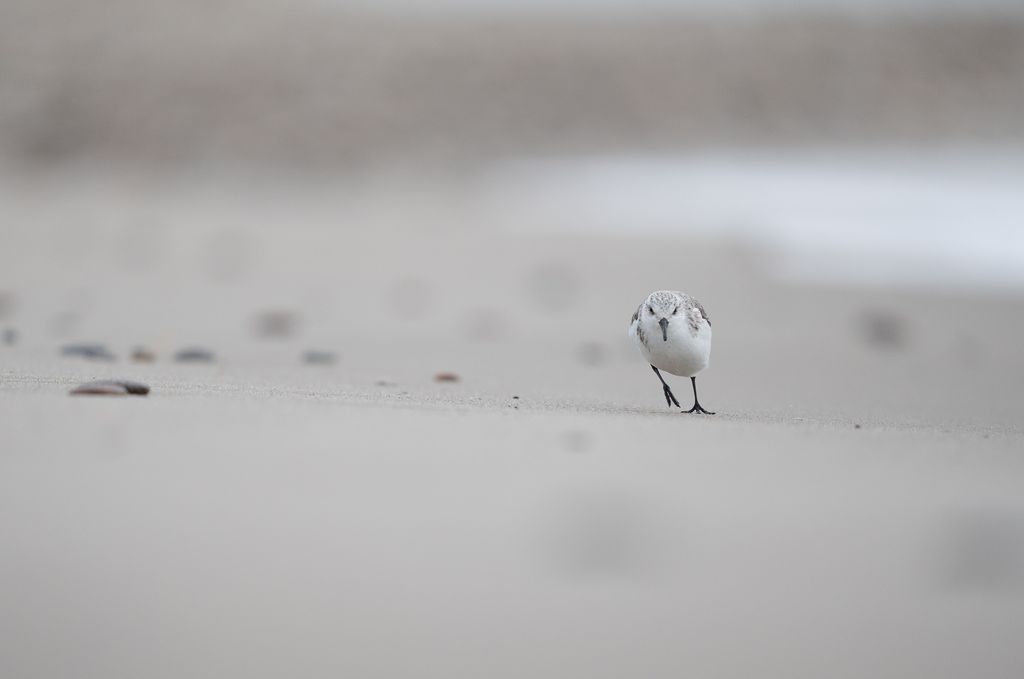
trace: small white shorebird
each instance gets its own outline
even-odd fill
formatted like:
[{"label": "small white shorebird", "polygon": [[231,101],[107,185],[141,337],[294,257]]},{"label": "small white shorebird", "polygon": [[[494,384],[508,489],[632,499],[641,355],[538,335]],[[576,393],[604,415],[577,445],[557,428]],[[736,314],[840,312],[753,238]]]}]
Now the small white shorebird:
[{"label": "small white shorebird", "polygon": [[635,339],[642,355],[649,363],[663,385],[663,390],[668,406],[681,407],[659,370],[678,376],[689,377],[693,386],[694,404],[692,408],[683,412],[714,415],[699,404],[696,388],[696,375],[709,365],[712,334],[709,318],[701,303],[689,295],[675,291],[657,291],[650,294],[633,315],[629,331],[630,336]]}]

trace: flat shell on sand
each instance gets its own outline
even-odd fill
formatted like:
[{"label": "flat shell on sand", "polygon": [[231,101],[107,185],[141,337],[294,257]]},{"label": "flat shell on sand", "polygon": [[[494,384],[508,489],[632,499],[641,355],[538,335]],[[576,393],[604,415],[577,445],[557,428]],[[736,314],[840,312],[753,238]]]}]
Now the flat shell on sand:
[{"label": "flat shell on sand", "polygon": [[144,396],[148,394],[150,389],[147,385],[136,382],[121,380],[100,380],[83,383],[70,391],[70,395],[88,395],[121,396],[133,395]]}]

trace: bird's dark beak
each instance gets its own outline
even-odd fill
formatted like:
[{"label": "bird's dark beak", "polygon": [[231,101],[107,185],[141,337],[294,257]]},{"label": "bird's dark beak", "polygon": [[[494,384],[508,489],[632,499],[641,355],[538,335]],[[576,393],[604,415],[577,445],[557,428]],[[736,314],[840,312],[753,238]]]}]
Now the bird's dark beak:
[{"label": "bird's dark beak", "polygon": [[667,329],[669,322],[668,318],[663,318],[659,320],[659,324],[662,330],[663,337],[663,341],[667,341]]}]

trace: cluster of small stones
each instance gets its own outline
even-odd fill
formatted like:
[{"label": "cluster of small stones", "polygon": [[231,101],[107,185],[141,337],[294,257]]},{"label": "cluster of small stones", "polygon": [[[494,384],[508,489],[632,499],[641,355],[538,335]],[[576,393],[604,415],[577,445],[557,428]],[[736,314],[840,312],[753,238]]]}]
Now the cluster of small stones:
[{"label": "cluster of small stones", "polygon": [[[70,391],[71,395],[127,396],[146,396],[151,389],[145,384],[123,380],[99,380],[83,383]],[[104,345],[97,343],[76,343],[63,346],[60,353],[65,356],[104,361],[115,361],[118,357]],[[213,351],[199,346],[183,348],[172,355],[176,363],[213,363],[218,359]],[[301,355],[302,362],[308,365],[330,366],[338,362],[338,356],[335,352],[323,350],[306,350]],[[268,315],[261,319],[265,336],[287,336],[288,332],[278,332],[292,324],[282,322],[283,315]],[[130,360],[136,363],[154,363],[158,356],[151,350],[143,346],[137,346],[129,354]],[[454,372],[442,371],[435,374],[433,380],[438,383],[458,383],[462,379]],[[376,382],[377,386],[394,388],[398,384],[390,380],[382,379]],[[6,343],[13,343],[17,336],[9,332],[3,336]]]}]

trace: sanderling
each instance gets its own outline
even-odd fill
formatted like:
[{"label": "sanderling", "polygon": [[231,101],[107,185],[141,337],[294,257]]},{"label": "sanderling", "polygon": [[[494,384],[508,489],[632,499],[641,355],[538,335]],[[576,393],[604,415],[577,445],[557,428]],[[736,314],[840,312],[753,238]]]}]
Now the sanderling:
[{"label": "sanderling", "polygon": [[681,407],[659,370],[690,378],[694,394],[694,406],[685,412],[714,415],[699,404],[696,388],[696,375],[709,365],[712,334],[709,318],[701,303],[689,295],[675,291],[657,291],[650,294],[632,316],[629,334],[635,339],[642,354],[662,383],[664,395],[669,406]]}]

